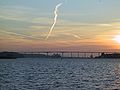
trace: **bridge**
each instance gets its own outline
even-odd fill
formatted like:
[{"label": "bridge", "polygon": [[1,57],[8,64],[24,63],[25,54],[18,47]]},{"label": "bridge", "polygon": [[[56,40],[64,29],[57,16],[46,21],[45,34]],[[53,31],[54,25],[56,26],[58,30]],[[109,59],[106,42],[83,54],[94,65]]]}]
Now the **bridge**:
[{"label": "bridge", "polygon": [[42,54],[47,56],[58,55],[59,55],[63,58],[94,58],[100,56],[101,56],[102,53],[107,54],[120,53],[118,52],[88,52],[74,51],[42,51],[36,52],[38,51],[34,52],[20,52],[23,54]]}]

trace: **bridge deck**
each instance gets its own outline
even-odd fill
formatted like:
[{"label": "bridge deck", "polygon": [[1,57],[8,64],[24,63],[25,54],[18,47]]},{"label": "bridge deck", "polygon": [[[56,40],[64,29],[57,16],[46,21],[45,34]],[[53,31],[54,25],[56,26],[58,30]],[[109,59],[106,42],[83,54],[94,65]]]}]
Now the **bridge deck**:
[{"label": "bridge deck", "polygon": [[20,52],[23,54],[43,54],[47,56],[51,56],[55,54],[57,54],[64,58],[66,57],[71,58],[92,58],[100,56],[102,53],[107,54],[120,53],[118,52],[86,52],[82,51],[84,52],[78,51],[40,51],[38,52]]}]

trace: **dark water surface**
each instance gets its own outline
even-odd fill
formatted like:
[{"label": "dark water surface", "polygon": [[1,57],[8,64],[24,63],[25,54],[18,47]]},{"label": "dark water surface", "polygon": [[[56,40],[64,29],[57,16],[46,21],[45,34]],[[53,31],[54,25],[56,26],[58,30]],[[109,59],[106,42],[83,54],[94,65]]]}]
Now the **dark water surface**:
[{"label": "dark water surface", "polygon": [[26,58],[28,59],[10,59],[12,60],[2,59],[0,61],[0,90],[111,90],[120,89],[120,59],[78,59],[62,59],[64,60],[56,59],[31,59]]}]

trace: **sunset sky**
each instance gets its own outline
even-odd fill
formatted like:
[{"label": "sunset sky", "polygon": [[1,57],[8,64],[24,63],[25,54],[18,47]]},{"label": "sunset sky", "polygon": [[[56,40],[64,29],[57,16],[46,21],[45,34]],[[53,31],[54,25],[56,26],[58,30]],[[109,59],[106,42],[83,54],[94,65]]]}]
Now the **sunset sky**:
[{"label": "sunset sky", "polygon": [[[120,49],[120,0],[0,0],[0,51],[25,51],[56,50],[64,50],[95,51]],[[54,13],[55,6],[60,3],[62,3],[58,10],[58,19],[54,29],[48,39],[46,41],[45,39],[53,23]]]}]

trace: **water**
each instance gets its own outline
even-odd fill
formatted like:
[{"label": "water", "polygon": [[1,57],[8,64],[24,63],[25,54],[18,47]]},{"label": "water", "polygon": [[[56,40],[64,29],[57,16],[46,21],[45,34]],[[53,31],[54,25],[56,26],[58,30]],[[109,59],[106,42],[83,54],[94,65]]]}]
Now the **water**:
[{"label": "water", "polygon": [[0,90],[115,90],[120,89],[120,59],[78,59],[62,59],[64,60],[56,59],[33,59],[27,58],[29,59],[10,59],[12,60],[2,59],[0,61]]}]

